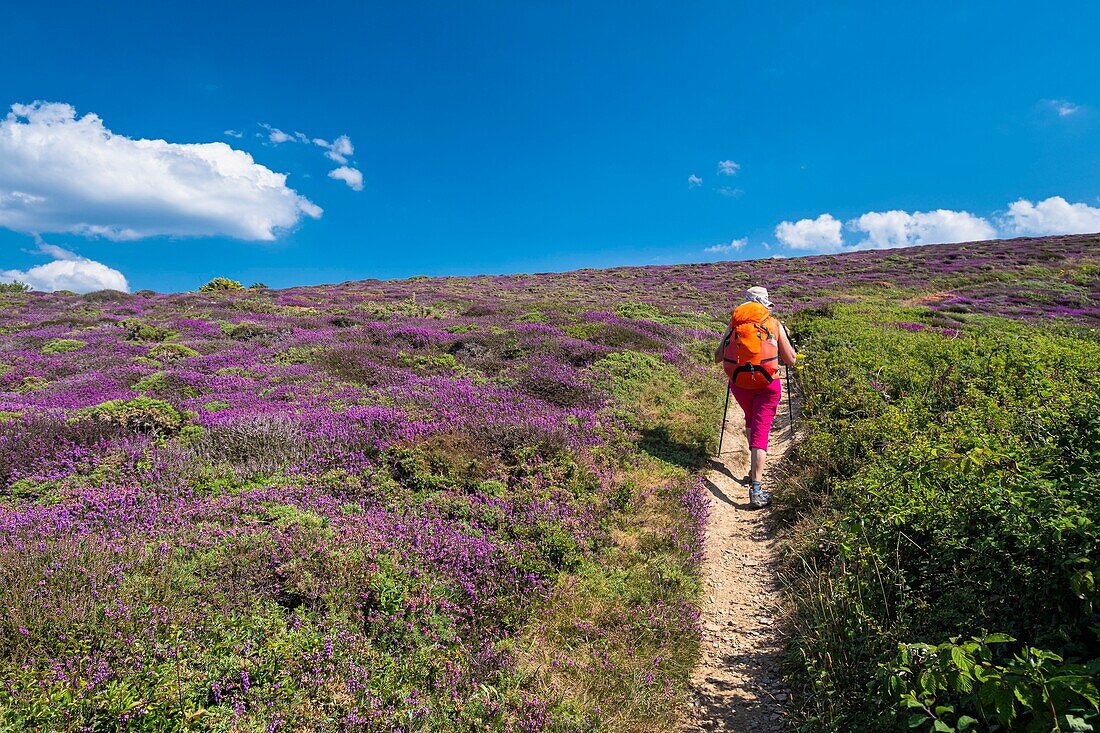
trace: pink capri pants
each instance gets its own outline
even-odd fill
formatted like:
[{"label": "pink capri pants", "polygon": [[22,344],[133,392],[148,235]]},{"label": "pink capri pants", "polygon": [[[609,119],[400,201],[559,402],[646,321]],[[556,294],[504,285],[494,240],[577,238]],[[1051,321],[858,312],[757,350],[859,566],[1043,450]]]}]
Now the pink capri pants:
[{"label": "pink capri pants", "polygon": [[749,435],[749,449],[768,449],[770,429],[782,396],[782,382],[777,376],[768,387],[760,389],[747,389],[730,385],[731,392],[744,412]]}]

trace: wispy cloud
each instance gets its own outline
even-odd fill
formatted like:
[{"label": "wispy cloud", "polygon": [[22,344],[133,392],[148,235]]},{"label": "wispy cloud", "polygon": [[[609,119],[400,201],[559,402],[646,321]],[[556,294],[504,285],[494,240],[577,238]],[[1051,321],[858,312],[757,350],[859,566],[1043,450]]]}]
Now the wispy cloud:
[{"label": "wispy cloud", "polygon": [[331,143],[321,138],[313,138],[312,143],[326,149],[325,156],[334,161],[343,164],[347,163],[348,158],[354,154],[354,148],[348,135],[341,135]]},{"label": "wispy cloud", "polygon": [[688,178],[688,182],[689,188],[695,188],[701,186],[703,182],[702,178],[695,174],[691,174]]},{"label": "wispy cloud", "polygon": [[735,252],[744,248],[748,242],[747,238],[733,239],[729,243],[723,244],[717,244],[705,248],[704,252],[712,254],[726,254]]},{"label": "wispy cloud", "polygon": [[117,240],[133,240],[155,236],[204,236],[221,235],[248,240],[274,240],[280,231],[296,226],[303,217],[321,217],[322,209],[287,186],[285,176],[256,163],[250,155],[223,142],[179,144],[157,139],[133,139],[113,133],[95,113],[79,117],[69,104],[35,102],[31,104],[15,104],[0,124],[0,226],[24,233],[65,232]]},{"label": "wispy cloud", "polygon": [[341,180],[358,192],[363,189],[361,172],[357,169],[348,165],[350,159],[354,154],[354,147],[349,136],[345,134],[339,136],[331,142],[326,139],[318,137],[310,137],[301,132],[287,133],[266,123],[261,123],[261,127],[268,131],[268,140],[273,144],[279,144],[293,142],[310,144],[324,149],[324,156],[341,166],[329,172],[329,177],[334,179]]},{"label": "wispy cloud", "polygon": [[743,194],[743,190],[739,187],[721,186],[715,189],[715,192],[722,196],[730,198],[737,198]]},{"label": "wispy cloud", "polygon": [[267,130],[267,137],[270,142],[275,145],[295,141],[296,137],[277,128],[271,126],[263,122],[261,126]]},{"label": "wispy cloud", "polygon": [[741,167],[741,165],[731,160],[718,161],[717,173],[721,175],[726,176],[732,176],[736,174]]},{"label": "wispy cloud", "polygon": [[1064,99],[1048,99],[1043,102],[1060,117],[1066,117],[1078,113],[1081,109],[1079,105]]},{"label": "wispy cloud", "polygon": [[243,132],[237,131],[230,129],[228,129],[223,132],[223,134],[229,137],[237,138],[239,139],[243,137]]}]

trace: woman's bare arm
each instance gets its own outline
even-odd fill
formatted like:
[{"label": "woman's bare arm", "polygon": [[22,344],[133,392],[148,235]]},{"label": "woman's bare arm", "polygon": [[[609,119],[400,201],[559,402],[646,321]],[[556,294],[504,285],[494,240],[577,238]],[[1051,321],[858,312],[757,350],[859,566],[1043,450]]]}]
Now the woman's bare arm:
[{"label": "woman's bare arm", "polygon": [[779,352],[783,363],[788,366],[794,366],[796,359],[796,353],[789,339],[786,328],[782,323],[780,323],[779,346]]}]

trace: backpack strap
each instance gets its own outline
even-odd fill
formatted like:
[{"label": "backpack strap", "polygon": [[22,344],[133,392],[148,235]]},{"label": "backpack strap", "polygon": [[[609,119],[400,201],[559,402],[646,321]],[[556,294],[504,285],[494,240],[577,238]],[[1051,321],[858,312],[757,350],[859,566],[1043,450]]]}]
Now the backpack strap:
[{"label": "backpack strap", "polygon": [[[758,373],[763,375],[769,385],[774,381],[775,377],[759,365],[747,364],[734,369],[730,379],[731,383],[735,382],[738,375],[742,373],[746,373],[753,374]],[[726,361],[733,361],[727,358]]]}]

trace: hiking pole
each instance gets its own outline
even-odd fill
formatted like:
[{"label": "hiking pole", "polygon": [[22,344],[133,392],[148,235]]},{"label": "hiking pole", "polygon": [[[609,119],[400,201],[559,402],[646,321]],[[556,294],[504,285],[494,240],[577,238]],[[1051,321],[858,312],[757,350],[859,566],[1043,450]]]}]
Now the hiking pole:
[{"label": "hiking pole", "polygon": [[794,435],[793,404],[793,395],[790,386],[790,380],[789,365],[785,365],[785,377],[787,390],[789,417],[790,424],[792,439]]},{"label": "hiking pole", "polygon": [[721,456],[728,409],[729,398],[730,390],[729,385],[727,385],[721,430],[720,435],[720,439],[718,449],[718,456]]}]

